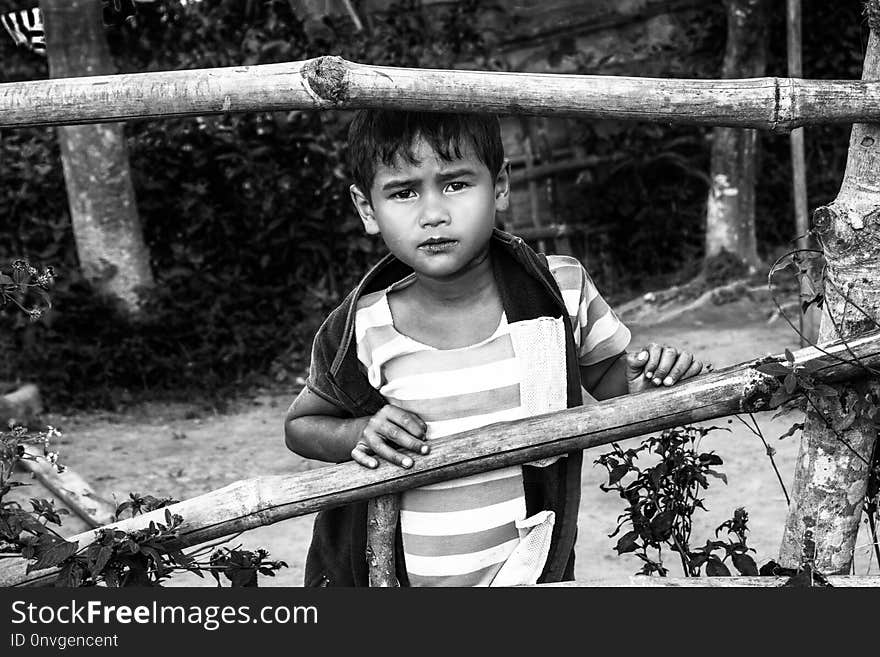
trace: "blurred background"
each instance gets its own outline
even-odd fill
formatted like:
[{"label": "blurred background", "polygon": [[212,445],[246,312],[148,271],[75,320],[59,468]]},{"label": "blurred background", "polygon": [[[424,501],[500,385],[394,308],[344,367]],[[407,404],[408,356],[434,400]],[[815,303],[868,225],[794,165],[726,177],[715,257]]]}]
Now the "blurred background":
[{"label": "blurred background", "polygon": [[[292,111],[128,122],[114,172],[129,171],[133,202],[127,204],[127,231],[142,234],[140,278],[130,284],[139,296],[134,306],[111,284],[121,265],[95,263],[77,241],[62,161],[89,146],[61,148],[56,128],[7,128],[0,136],[0,264],[19,257],[56,270],[52,309],[35,323],[14,312],[0,315],[0,380],[8,389],[24,380],[35,381],[52,408],[117,408],[136,398],[186,394],[208,398],[215,405],[253,385],[291,387],[306,365],[310,341],[321,320],[383,249],[364,235],[348,198],[344,140],[351,113]],[[46,79],[51,71],[83,76],[87,70],[122,73],[263,64],[335,54],[357,62],[395,66],[687,78],[787,76],[785,3],[756,1],[625,0],[519,2],[340,0],[164,0],[104,2],[90,27],[56,0],[42,2],[43,16],[64,44],[63,55],[46,57],[45,38],[11,19],[39,6],[30,0],[0,0],[5,30],[0,32],[0,82]],[[737,211],[753,223],[753,246],[707,244],[707,213],[715,176],[712,148],[719,138],[711,128],[644,123],[504,116],[504,140],[514,177],[513,204],[500,223],[546,252],[571,253],[584,261],[603,293],[615,304],[708,275],[713,284],[757,270],[791,247],[796,237],[788,135],[756,132],[753,162],[742,171],[721,171],[743,190],[753,189],[753,202]],[[810,78],[859,78],[867,33],[861,2],[803,1],[803,76]],[[834,197],[845,167],[849,125],[806,129],[806,168],[810,209]],[[753,22],[731,37],[728,30],[730,11],[751,12]],[[107,206],[124,201],[111,189]]]}]

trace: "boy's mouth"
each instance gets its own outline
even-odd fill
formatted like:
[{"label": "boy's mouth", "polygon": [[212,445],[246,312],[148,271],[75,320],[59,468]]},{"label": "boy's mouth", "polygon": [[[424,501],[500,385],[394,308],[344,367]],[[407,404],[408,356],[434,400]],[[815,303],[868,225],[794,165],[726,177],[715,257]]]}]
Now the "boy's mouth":
[{"label": "boy's mouth", "polygon": [[449,250],[457,244],[457,240],[443,237],[431,237],[418,245],[418,249],[432,253],[439,253]]}]

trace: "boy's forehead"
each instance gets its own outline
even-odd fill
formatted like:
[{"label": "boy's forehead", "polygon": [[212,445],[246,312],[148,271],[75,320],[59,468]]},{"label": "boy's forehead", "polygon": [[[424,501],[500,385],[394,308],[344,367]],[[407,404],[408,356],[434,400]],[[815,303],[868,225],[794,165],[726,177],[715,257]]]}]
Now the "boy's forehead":
[{"label": "boy's forehead", "polygon": [[419,136],[411,143],[408,154],[403,147],[397,151],[390,166],[381,161],[376,164],[375,176],[394,176],[404,172],[410,172],[421,169],[457,169],[466,167],[476,169],[486,166],[477,155],[473,145],[466,140],[459,140],[457,151],[454,144],[450,144],[445,153],[450,159],[444,158],[428,141]]}]

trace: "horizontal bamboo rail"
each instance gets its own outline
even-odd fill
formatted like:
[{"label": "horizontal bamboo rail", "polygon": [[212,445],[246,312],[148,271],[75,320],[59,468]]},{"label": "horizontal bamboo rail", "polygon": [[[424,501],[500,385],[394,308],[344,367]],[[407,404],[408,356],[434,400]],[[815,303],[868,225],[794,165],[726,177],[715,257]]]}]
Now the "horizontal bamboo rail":
[{"label": "horizontal bamboo rail", "polygon": [[631,120],[752,128],[784,132],[800,126],[824,123],[880,122],[880,81],[844,80],[809,80],[777,77],[713,80],[669,79],[382,67],[353,63],[333,55],[308,60],[277,64],[15,82],[0,85],[0,128],[108,122],[135,119],[256,111],[385,108],[440,111],[458,111]]},{"label": "horizontal bamboo rail", "polygon": [[[406,470],[384,463],[374,470],[349,462],[291,475],[268,476],[240,481],[167,508],[185,519],[179,529],[180,547],[198,544],[292,517],[313,513],[322,509],[512,465],[523,464],[546,457],[589,448],[669,428],[744,412],[772,409],[771,398],[780,385],[778,379],[755,369],[763,359],[704,375],[677,386],[608,400],[597,404],[509,422],[503,422],[435,440],[430,456],[417,458],[413,467]],[[864,365],[880,366],[880,331],[850,341],[825,348],[825,352],[811,346],[795,353],[797,366],[809,367],[818,380],[831,382],[854,378],[865,371],[849,360],[856,356]],[[0,586],[32,585],[50,582],[56,571],[48,569],[25,574],[25,560],[15,557],[0,560]],[[164,508],[110,525],[126,532],[144,528],[152,521],[164,523]],[[82,547],[95,539],[96,529],[71,537]]]},{"label": "horizontal bamboo rail", "polygon": [[[550,587],[560,587],[575,588],[595,586],[616,587],[665,587],[676,588],[681,587],[692,588],[711,587],[716,588],[725,587],[782,587],[789,578],[773,576],[738,576],[724,577],[720,576],[704,577],[679,577],[673,578],[635,575],[619,582],[603,580],[595,581],[576,581],[536,585],[541,588]],[[825,578],[834,587],[880,587],[880,576],[833,575]]]}]

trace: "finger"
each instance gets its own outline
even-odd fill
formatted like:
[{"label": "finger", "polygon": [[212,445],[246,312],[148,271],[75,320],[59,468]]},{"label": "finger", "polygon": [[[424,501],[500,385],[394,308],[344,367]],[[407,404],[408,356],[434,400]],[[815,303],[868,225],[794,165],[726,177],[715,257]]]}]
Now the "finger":
[{"label": "finger", "polygon": [[384,442],[380,444],[373,445],[373,449],[378,457],[403,468],[410,468],[413,464],[413,460],[409,457],[402,454]]},{"label": "finger", "polygon": [[671,386],[682,378],[683,374],[687,371],[693,362],[693,355],[688,352],[682,352],[677,358],[674,364],[667,375],[663,380],[663,384],[667,386]]},{"label": "finger", "polygon": [[627,371],[627,379],[632,380],[638,378],[642,373],[649,356],[648,351],[644,349],[637,352],[628,353],[626,357]]},{"label": "finger", "polygon": [[660,362],[654,373],[652,380],[655,385],[660,385],[667,374],[673,366],[677,358],[678,354],[677,349],[670,347],[663,347]]},{"label": "finger", "polygon": [[378,467],[378,462],[376,459],[369,455],[370,450],[366,444],[359,442],[352,450],[351,455],[353,460],[363,466],[373,469]]},{"label": "finger", "polygon": [[653,377],[655,371],[659,364],[662,353],[662,347],[655,343],[651,343],[643,349],[648,352],[649,357],[644,369],[645,375],[649,379]]},{"label": "finger", "polygon": [[684,380],[699,375],[703,368],[703,362],[695,359],[686,372],[681,376],[680,380]]},{"label": "finger", "polygon": [[411,458],[402,454],[385,442],[385,438],[381,435],[373,430],[365,431],[365,437],[369,446],[377,457],[384,460],[398,465],[404,468],[408,468],[412,466],[413,462]]},{"label": "finger", "polygon": [[411,450],[418,453],[428,453],[428,445],[424,441],[413,436],[405,429],[390,421],[384,421],[375,428],[376,432],[386,440],[391,442],[403,448]]},{"label": "finger", "polygon": [[405,430],[411,435],[417,438],[421,438],[425,435],[427,427],[426,423],[417,415],[394,405],[388,405],[383,409],[387,418]]}]

